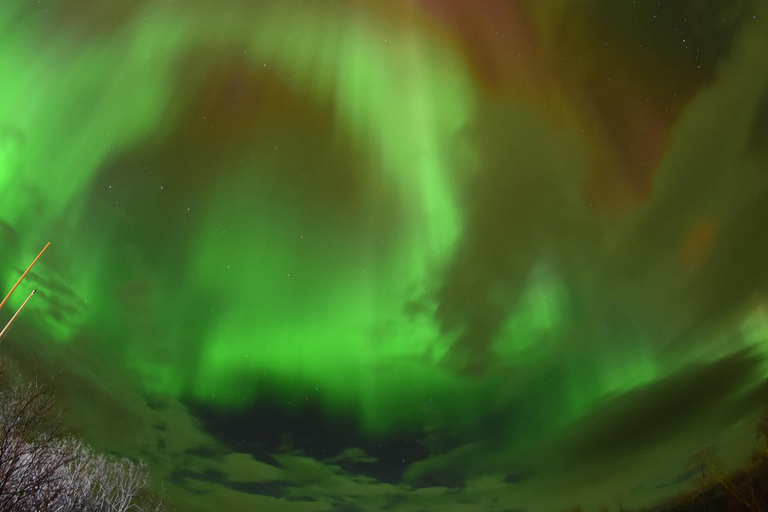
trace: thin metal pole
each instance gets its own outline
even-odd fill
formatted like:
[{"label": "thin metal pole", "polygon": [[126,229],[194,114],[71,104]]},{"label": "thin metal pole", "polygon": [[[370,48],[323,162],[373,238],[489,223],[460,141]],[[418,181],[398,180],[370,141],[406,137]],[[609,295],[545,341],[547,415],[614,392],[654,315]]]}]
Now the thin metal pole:
[{"label": "thin metal pole", "polygon": [[33,289],[30,294],[21,306],[17,311],[12,317],[0,333],[0,342],[3,338],[12,325],[16,318],[25,306],[30,299],[37,291]]},{"label": "thin metal pole", "polygon": [[46,245],[27,269],[22,275],[0,304],[0,310],[16,288],[46,250],[50,244],[50,241]]}]

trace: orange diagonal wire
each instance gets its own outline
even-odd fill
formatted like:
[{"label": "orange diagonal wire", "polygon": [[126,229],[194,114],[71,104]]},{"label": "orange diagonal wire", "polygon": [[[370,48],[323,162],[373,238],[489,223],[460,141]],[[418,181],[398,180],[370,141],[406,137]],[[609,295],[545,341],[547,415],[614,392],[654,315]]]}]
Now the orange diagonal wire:
[{"label": "orange diagonal wire", "polygon": [[27,298],[21,306],[12,317],[0,333],[0,340],[1,342],[7,332],[13,324],[17,317],[25,307],[27,303],[36,292],[34,288]]},{"label": "orange diagonal wire", "polygon": [[50,244],[49,241],[46,245],[22,275],[0,304],[0,310],[20,283],[42,255],[46,250]]}]

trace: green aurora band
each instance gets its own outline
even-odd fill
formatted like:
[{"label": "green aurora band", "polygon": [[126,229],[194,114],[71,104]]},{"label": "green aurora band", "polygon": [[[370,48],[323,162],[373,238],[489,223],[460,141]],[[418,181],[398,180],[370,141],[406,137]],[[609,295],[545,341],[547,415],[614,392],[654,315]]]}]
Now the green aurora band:
[{"label": "green aurora band", "polygon": [[[701,218],[713,218],[729,234],[767,183],[744,156],[768,82],[766,9],[744,29],[717,75],[729,76],[695,92],[674,125],[648,200],[624,216],[601,216],[582,190],[592,166],[591,142],[567,121],[544,120],[533,105],[482,87],[456,35],[438,25],[414,2],[391,7],[376,3],[232,3],[229,9],[207,2],[139,2],[93,20],[76,18],[79,7],[33,7],[21,0],[4,0],[0,11],[0,286],[9,290],[22,268],[50,238],[53,245],[3,315],[18,307],[30,287],[41,288],[20,322],[49,346],[68,347],[89,340],[137,378],[143,395],[181,400],[217,411],[242,411],[263,399],[296,413],[312,406],[331,416],[352,417],[365,434],[376,436],[466,422],[500,409],[502,453],[530,445],[581,420],[617,396],[660,383],[693,364],[709,364],[749,348],[762,356],[768,349],[768,311],[761,282],[749,293],[734,292],[721,313],[706,305],[709,265],[744,265],[721,249],[694,271],[675,267],[681,242]],[[677,215],[674,204],[695,171],[675,171],[699,166],[703,193],[684,192],[690,213]],[[501,160],[495,180],[501,193],[482,195],[476,178]],[[719,148],[709,162],[697,152],[713,144]],[[728,169],[733,181],[716,178],[709,168]],[[565,92],[540,103],[564,103]],[[551,193],[552,199],[540,204],[531,197]],[[56,21],[71,9],[72,19]]]},{"label": "green aurora band", "polygon": [[[2,218],[19,232],[18,252],[4,255],[6,265],[39,243],[39,233],[67,232],[53,241],[75,266],[65,284],[89,302],[59,322],[48,321],[48,335],[64,343],[85,327],[104,329],[125,352],[126,362],[145,375],[148,390],[192,397],[221,406],[243,406],[259,392],[251,377],[266,371],[285,382],[288,396],[293,381],[322,386],[329,407],[359,406],[368,427],[404,420],[390,417],[406,394],[414,404],[430,395],[455,393],[460,384],[455,377],[428,364],[405,369],[377,368],[381,361],[413,358],[434,351],[439,329],[426,318],[408,318],[402,311],[403,302],[423,292],[425,276],[444,261],[460,227],[448,181],[455,134],[471,115],[471,95],[466,73],[455,55],[447,55],[414,27],[380,27],[372,16],[333,8],[274,8],[254,21],[213,9],[181,14],[174,5],[151,5],[105,41],[66,41],[39,47],[43,27],[13,27],[13,9],[4,8],[4,47],[17,49],[3,63],[2,97],[4,118],[14,121],[3,130],[3,166],[0,171]],[[380,189],[397,198],[397,211],[383,213],[396,217],[398,248],[383,247],[375,224],[357,226],[358,233],[343,232],[344,226],[329,226],[337,232],[312,236],[319,228],[292,205],[276,205],[269,217],[242,183],[276,163],[270,155],[253,155],[248,161],[226,162],[226,175],[194,205],[195,231],[176,249],[186,254],[176,269],[184,278],[165,284],[162,250],[149,263],[131,262],[132,268],[117,269],[107,263],[111,254],[126,248],[119,219],[101,227],[107,237],[87,238],[71,227],[82,223],[84,195],[104,162],[147,137],[160,138],[169,130],[175,71],[186,52],[210,41],[223,48],[237,48],[249,64],[279,70],[285,85],[315,103],[317,108],[333,108],[352,144],[379,155],[371,165],[361,154],[357,180],[376,182],[359,201],[375,209]],[[156,309],[141,312],[124,310],[106,297],[123,282],[146,278],[150,282],[148,292]],[[223,296],[227,303],[194,333],[189,324],[193,302],[214,304]],[[339,253],[350,236],[370,246],[361,257],[349,260]],[[147,341],[132,325],[133,317],[149,315],[155,338]],[[372,331],[388,328],[386,341],[371,344]],[[305,152],[300,143],[279,150]],[[21,194],[26,187],[42,194]],[[33,202],[44,201],[42,212]]]},{"label": "green aurora band", "polygon": [[[165,287],[161,264],[134,262],[133,268],[115,269],[104,262],[124,245],[117,220],[102,229],[112,238],[82,239],[76,231],[53,240],[77,264],[66,284],[90,302],[62,322],[49,322],[48,334],[64,343],[86,325],[107,330],[126,351],[128,364],[144,374],[148,390],[183,395],[226,407],[248,403],[259,391],[251,376],[267,371],[282,381],[288,395],[299,397],[308,383],[322,387],[329,407],[358,407],[368,428],[405,421],[398,413],[433,396],[472,398],[474,389],[436,365],[449,343],[428,315],[408,316],[403,305],[425,293],[424,285],[444,264],[462,224],[449,179],[456,174],[457,133],[473,114],[473,100],[467,73],[458,55],[413,24],[388,25],[365,11],[328,7],[273,7],[254,20],[214,8],[182,12],[173,4],[150,4],[105,41],[61,41],[46,46],[39,34],[46,26],[14,26],[14,8],[4,7],[1,111],[8,122],[3,129],[0,216],[20,233],[16,256],[32,254],[44,235],[81,223],[83,195],[105,161],[147,137],[159,138],[171,128],[174,77],[180,56],[201,43],[241,49],[246,62],[278,70],[286,86],[323,108],[334,108],[342,135],[360,149],[358,169],[370,197],[359,198],[367,209],[390,208],[376,197],[390,194],[398,204],[394,212],[354,212],[360,216],[396,216],[397,248],[382,247],[375,218],[359,228],[365,233],[347,233],[342,225],[329,227],[338,231],[301,243],[302,233],[321,230],[292,205],[275,205],[269,216],[251,204],[258,201],[242,183],[275,163],[266,155],[254,155],[248,162],[227,162],[226,175],[209,190],[204,204],[194,204],[195,231],[179,248],[189,259],[178,263],[183,279]],[[556,276],[532,270],[529,290],[507,322],[499,351],[512,359],[545,357],[558,348],[546,341],[549,334],[566,328],[569,318],[567,292]],[[580,415],[600,395],[653,380],[657,368],[649,354],[632,350],[625,356],[627,368],[600,364],[574,372],[564,420]],[[146,276],[154,309],[141,312],[157,324],[154,340],[141,340],[131,324],[135,312],[121,309],[107,298],[115,285]],[[205,302],[224,304],[196,333],[186,324],[194,301]],[[344,258],[350,235],[367,246],[355,259]],[[279,151],[307,151],[300,144]],[[471,147],[458,157],[471,160]],[[188,354],[190,345],[198,348],[193,360]],[[643,347],[641,339],[628,344]]]}]

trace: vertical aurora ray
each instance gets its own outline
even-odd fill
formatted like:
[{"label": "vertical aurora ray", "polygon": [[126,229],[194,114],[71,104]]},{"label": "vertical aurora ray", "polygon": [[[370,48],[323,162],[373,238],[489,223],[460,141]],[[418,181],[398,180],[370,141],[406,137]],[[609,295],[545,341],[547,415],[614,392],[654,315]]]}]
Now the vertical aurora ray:
[{"label": "vertical aurora ray", "polygon": [[[376,397],[414,386],[406,380],[388,378],[387,360],[421,357],[440,336],[427,320],[405,318],[404,304],[423,292],[423,280],[449,253],[459,227],[448,179],[455,172],[445,159],[455,144],[456,132],[469,118],[467,84],[458,62],[449,56],[430,57],[439,53],[435,43],[417,32],[413,25],[378,27],[368,13],[319,13],[309,9],[289,8],[264,19],[263,25],[252,31],[259,36],[248,48],[257,63],[277,69],[291,85],[316,100],[316,108],[336,108],[341,124],[336,130],[349,133],[358,168],[349,171],[374,178],[353,177],[367,188],[360,200],[368,211],[358,212],[374,221],[361,226],[365,233],[344,231],[344,223],[357,223],[339,213],[338,225],[325,226],[338,241],[314,235],[307,219],[287,209],[278,215],[262,210],[258,203],[269,199],[259,194],[249,197],[236,190],[250,181],[253,190],[270,183],[260,181],[275,168],[274,152],[305,151],[299,147],[276,147],[272,154],[255,156],[246,168],[230,170],[238,177],[220,180],[207,208],[211,213],[200,230],[199,242],[191,250],[196,281],[213,296],[226,297],[228,308],[218,316],[203,346],[194,386],[196,398],[220,403],[247,404],[257,391],[250,376],[267,373],[290,379],[300,377],[324,385],[333,402],[350,402],[370,411],[362,413],[370,426],[389,422],[391,407],[378,408]],[[361,257],[349,259],[336,252],[352,236],[363,249]],[[246,228],[229,213],[234,203],[238,212],[252,211],[254,223]],[[396,218],[398,234],[379,232],[382,215]],[[439,372],[416,386],[435,393],[434,384],[446,376]],[[322,68],[303,56],[310,50],[329,56]],[[376,331],[392,325],[402,325],[400,336],[376,335]],[[317,172],[310,166],[300,173],[317,180]],[[319,84],[321,88],[303,92],[308,84]],[[403,52],[410,57],[404,61],[398,56]],[[312,165],[294,161],[292,165]]]},{"label": "vertical aurora ray", "polygon": [[[271,7],[254,23],[218,10],[182,13],[173,7],[155,3],[110,35],[109,52],[96,42],[44,47],[34,59],[21,53],[15,63],[22,69],[2,93],[9,119],[22,128],[25,157],[16,163],[20,136],[4,135],[5,173],[1,216],[9,225],[40,229],[60,223],[62,215],[75,224],[95,214],[82,206],[95,195],[113,194],[116,214],[103,217],[97,232],[63,244],[77,263],[76,288],[82,301],[90,300],[72,326],[48,326],[64,341],[81,325],[97,326],[127,351],[128,364],[145,375],[150,389],[175,394],[191,394],[201,401],[243,406],[257,395],[256,385],[242,385],[260,373],[283,379],[301,378],[312,383],[325,383],[329,401],[363,409],[364,423],[376,428],[394,422],[390,394],[403,398],[400,390],[421,389],[414,402],[439,392],[438,382],[455,379],[436,369],[433,376],[419,364],[395,379],[386,361],[423,357],[441,336],[426,314],[406,315],[405,305],[426,293],[425,281],[445,260],[459,231],[459,216],[449,182],[462,164],[457,132],[471,118],[471,92],[461,63],[434,35],[422,30],[417,12],[410,12],[406,23],[382,22],[377,14],[361,9]],[[164,138],[185,106],[171,102],[173,71],[203,40],[224,51],[241,47],[243,64],[273,75],[312,109],[339,119],[322,127],[339,133],[324,139],[327,144],[339,144],[339,137],[348,137],[352,147],[340,158],[354,158],[351,180],[360,182],[362,211],[339,212],[339,218],[320,226],[332,236],[311,236],[312,226],[306,216],[271,202],[271,210],[253,202],[254,196],[232,200],[247,182],[256,188],[285,186],[264,177],[276,165],[306,166],[280,170],[318,176],[309,159],[273,163],[274,155],[252,151],[244,161],[222,164],[230,167],[206,197],[190,196],[198,225],[190,241],[180,239],[189,257],[173,261],[184,280],[161,278],[138,253],[131,259],[113,254],[133,250],[125,244],[131,230],[126,222],[139,206],[118,194],[129,184],[116,174],[111,185],[94,175],[147,137]],[[166,322],[151,319],[140,327],[106,298],[133,282],[150,282],[142,297],[160,307]],[[21,183],[39,190],[45,203],[44,217],[22,220],[34,196],[17,194]],[[179,327],[204,301],[213,304],[204,329],[194,332]],[[149,334],[163,338],[163,349],[151,349],[139,339]],[[361,248],[350,258],[338,252],[351,239]],[[28,48],[24,38],[35,39],[33,31],[18,31],[18,47]],[[306,147],[289,143],[278,151],[306,152]],[[189,342],[200,348],[197,359],[187,357]],[[167,286],[189,290],[184,298],[169,292]],[[242,212],[255,216],[253,225],[243,224]],[[163,187],[162,175],[142,178]],[[67,139],[53,136],[68,131],[67,126],[77,127]],[[305,249],[294,242],[308,232]],[[32,83],[50,85],[33,88],[37,97],[27,95]],[[181,184],[165,183],[169,194]],[[20,66],[26,60],[34,60],[36,66]],[[15,61],[5,62],[9,76]],[[268,191],[257,200],[268,202]]]}]

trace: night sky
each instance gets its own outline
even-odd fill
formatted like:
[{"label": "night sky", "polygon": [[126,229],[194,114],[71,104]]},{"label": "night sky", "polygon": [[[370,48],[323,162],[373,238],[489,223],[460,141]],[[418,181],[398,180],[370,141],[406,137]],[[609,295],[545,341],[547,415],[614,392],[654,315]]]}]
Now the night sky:
[{"label": "night sky", "polygon": [[156,484],[180,512],[256,511],[529,512],[645,506],[693,487],[689,459],[697,450],[712,448],[730,465],[746,458],[768,401],[768,6],[766,0],[357,0],[339,1],[165,0],[1,0],[0,5],[0,285],[5,293],[48,241],[52,244],[0,315],[3,325],[34,287],[38,290],[0,347],[24,375],[57,376],[69,426],[99,449],[149,461]]}]

